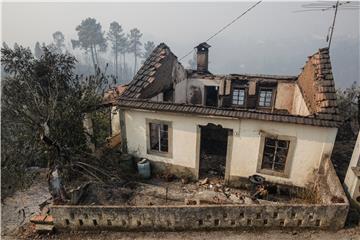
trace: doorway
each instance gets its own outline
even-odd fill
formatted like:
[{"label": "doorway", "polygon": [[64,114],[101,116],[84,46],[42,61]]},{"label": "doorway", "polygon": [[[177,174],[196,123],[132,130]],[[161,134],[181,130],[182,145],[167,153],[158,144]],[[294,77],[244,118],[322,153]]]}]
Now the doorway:
[{"label": "doorway", "polygon": [[200,126],[200,140],[199,163],[199,178],[212,177],[218,177],[224,180],[227,159],[228,139],[229,133],[229,129],[223,128],[221,125],[209,124],[205,126]]}]

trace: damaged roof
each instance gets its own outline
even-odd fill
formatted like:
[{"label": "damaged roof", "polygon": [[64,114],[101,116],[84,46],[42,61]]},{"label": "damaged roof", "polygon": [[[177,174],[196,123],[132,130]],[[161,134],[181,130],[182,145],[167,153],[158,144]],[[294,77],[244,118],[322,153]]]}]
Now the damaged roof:
[{"label": "damaged roof", "polygon": [[[322,48],[316,53],[309,57],[307,64],[311,64],[315,70],[314,83],[315,83],[313,96],[309,95],[305,97],[309,109],[314,113],[320,117],[328,120],[336,118],[338,115],[336,91],[332,71],[328,48]],[[300,73],[299,78],[299,82],[302,77]],[[306,95],[306,90],[304,86],[303,93],[304,91]]]},{"label": "damaged roof", "polygon": [[136,98],[140,97],[142,90],[150,85],[155,79],[155,74],[158,68],[163,64],[164,60],[171,52],[169,48],[165,43],[161,43],[156,47],[138,71],[133,79],[128,85],[127,89],[123,92],[122,96],[130,98]]},{"label": "damaged roof", "polygon": [[245,109],[209,107],[209,106],[186,104],[181,103],[165,102],[160,102],[152,101],[144,99],[129,99],[121,97],[116,103],[119,108],[126,109],[126,108],[133,109],[179,113],[203,115],[209,117],[214,116],[244,119],[266,120],[270,121],[292,123],[309,125],[327,127],[338,127],[340,122],[331,120],[325,120],[317,118],[313,116],[297,116],[281,113],[276,113],[266,112],[255,110]]},{"label": "damaged roof", "polygon": [[[171,80],[173,70],[169,66],[169,62],[174,61],[178,62],[177,58],[166,44],[161,43],[154,49],[152,53],[146,60],[119,99],[117,105],[121,107],[185,113],[216,116],[254,119],[305,124],[328,127],[338,127],[341,122],[338,113],[336,102],[336,94],[332,72],[328,48],[319,49],[316,53],[310,56],[304,67],[302,72],[297,76],[274,75],[262,74],[234,74],[220,75],[194,70],[187,69],[185,73],[185,78],[195,78],[219,80],[225,80],[220,85],[220,89],[225,89],[225,84],[231,86],[231,82],[238,80],[246,80],[260,82],[292,82],[299,86],[300,90],[310,114],[309,116],[300,116],[273,110],[271,113],[264,110],[229,108],[223,106],[217,108],[205,106],[167,102],[160,102],[148,101],[154,94],[166,90],[155,84],[160,79]],[[169,69],[167,75],[164,74],[164,69]],[[304,70],[310,69],[310,74]],[[148,91],[152,91],[151,95]]]},{"label": "damaged roof", "polygon": [[261,74],[246,74],[248,73],[240,74],[216,74],[201,72],[196,71],[198,70],[187,69],[186,72],[187,72],[187,76],[192,78],[209,79],[218,79],[239,80],[274,80],[279,81],[283,80],[290,81],[296,81],[298,78],[298,76],[277,75]]}]

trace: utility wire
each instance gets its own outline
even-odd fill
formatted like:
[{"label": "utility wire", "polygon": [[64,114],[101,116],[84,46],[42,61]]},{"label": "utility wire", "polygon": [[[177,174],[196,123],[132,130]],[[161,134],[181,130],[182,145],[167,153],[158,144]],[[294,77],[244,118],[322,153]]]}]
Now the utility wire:
[{"label": "utility wire", "polygon": [[[229,23],[223,27],[215,33],[212,35],[206,40],[203,42],[207,42],[219,34],[227,28],[238,20],[243,16],[253,9],[254,8],[263,1],[258,1],[258,2],[254,4],[244,12]],[[189,55],[195,50],[193,49],[190,51],[185,55],[179,59],[180,61]]]}]

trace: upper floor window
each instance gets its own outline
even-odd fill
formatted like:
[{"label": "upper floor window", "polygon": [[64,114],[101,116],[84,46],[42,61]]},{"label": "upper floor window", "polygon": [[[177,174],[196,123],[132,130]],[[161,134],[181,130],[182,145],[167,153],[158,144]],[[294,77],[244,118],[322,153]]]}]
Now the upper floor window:
[{"label": "upper floor window", "polygon": [[243,106],[245,103],[245,89],[239,88],[234,88],[233,91],[232,100],[232,104],[235,105]]},{"label": "upper floor window", "polygon": [[273,93],[273,89],[269,88],[265,89],[265,88],[261,89],[260,88],[260,92],[258,105],[261,107],[271,107],[272,105]]},{"label": "upper floor window", "polygon": [[151,154],[155,154],[165,156],[170,156],[171,154],[171,130],[172,132],[171,124],[172,123],[163,121],[155,120],[147,120],[148,128],[147,127],[148,137],[148,153]]}]

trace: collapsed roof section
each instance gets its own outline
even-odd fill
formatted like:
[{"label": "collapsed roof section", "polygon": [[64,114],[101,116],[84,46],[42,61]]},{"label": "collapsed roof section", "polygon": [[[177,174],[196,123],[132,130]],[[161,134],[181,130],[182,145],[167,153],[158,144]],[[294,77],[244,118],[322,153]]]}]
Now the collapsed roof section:
[{"label": "collapsed roof section", "polygon": [[138,71],[132,81],[129,83],[127,88],[122,95],[122,97],[133,98],[139,98],[146,99],[150,98],[159,93],[171,88],[174,83],[175,82],[180,80],[176,77],[180,74],[174,74],[178,71],[186,72],[178,61],[177,62],[177,57],[171,52],[169,48],[165,43],[161,43],[156,47]]},{"label": "collapsed roof section", "polygon": [[336,91],[332,71],[328,48],[322,48],[317,52],[311,56],[310,56],[298,78],[297,82],[302,92],[305,101],[311,113],[322,119],[333,120],[340,120],[338,114],[336,99]]},{"label": "collapsed roof section", "polygon": [[[218,75],[211,74],[209,71],[189,70],[185,70],[166,44],[162,43],[157,46],[149,57],[142,66],[119,99],[117,103],[120,107],[146,109],[164,111],[189,113],[194,114],[224,116],[243,118],[306,124],[328,127],[336,127],[340,125],[340,120],[336,103],[336,95],[328,48],[324,48],[320,49],[308,59],[301,73],[297,76],[262,75],[260,74],[240,74]],[[213,107],[194,105],[197,108],[191,108],[192,105],[187,102],[179,105],[179,102],[171,102],[161,103],[150,100],[155,96],[169,90],[173,89],[175,85],[186,79],[195,79],[220,80],[219,91],[219,96],[231,96],[232,85],[241,82],[255,82],[255,89],[260,83],[271,84],[277,84],[283,82],[290,83],[298,88],[305,104],[304,106],[308,108],[307,113],[300,115],[288,112],[285,115],[276,109],[272,109],[270,113],[265,109],[239,109],[233,108],[229,105],[224,105],[217,107]],[[135,98],[142,101],[133,101]],[[252,87],[250,85],[249,92]]]}]

